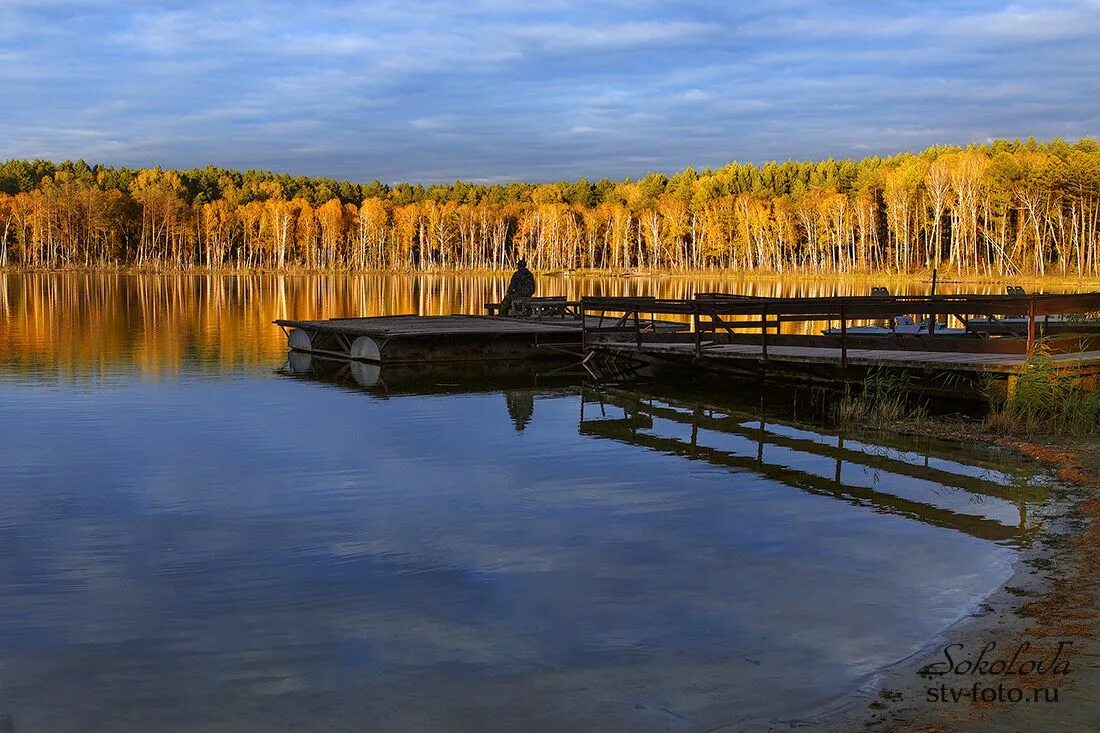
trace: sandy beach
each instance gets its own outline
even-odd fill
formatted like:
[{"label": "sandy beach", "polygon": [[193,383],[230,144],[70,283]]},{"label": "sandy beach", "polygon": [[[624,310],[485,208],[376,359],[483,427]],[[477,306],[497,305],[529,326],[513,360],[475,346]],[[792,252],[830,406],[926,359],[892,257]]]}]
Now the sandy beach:
[{"label": "sandy beach", "polygon": [[760,730],[868,731],[942,733],[949,731],[1097,731],[1100,727],[1100,656],[1095,639],[1099,616],[1097,558],[1100,547],[1100,527],[1095,523],[1100,505],[1097,486],[1098,455],[1094,445],[1079,445],[1071,449],[1027,443],[1010,447],[1049,465],[1061,481],[1049,505],[1051,513],[1039,535],[1021,555],[1011,579],[1002,588],[984,600],[970,616],[953,625],[918,652],[880,672],[858,692],[798,721],[761,726]]}]

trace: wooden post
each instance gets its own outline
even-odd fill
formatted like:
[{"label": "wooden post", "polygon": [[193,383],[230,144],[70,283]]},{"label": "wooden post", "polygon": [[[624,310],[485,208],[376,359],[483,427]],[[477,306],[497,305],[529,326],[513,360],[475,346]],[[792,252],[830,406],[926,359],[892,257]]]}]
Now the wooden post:
[{"label": "wooden post", "polygon": [[587,350],[587,329],[586,310],[582,302],[579,308],[582,327],[582,356]]},{"label": "wooden post", "polygon": [[763,464],[763,458],[765,431],[765,424],[764,419],[762,416],[759,423],[757,461],[759,464]]},{"label": "wooden post", "polygon": [[701,355],[701,344],[700,321],[698,307],[694,306],[692,315],[695,340],[695,353],[697,357]]},{"label": "wooden post", "polygon": [[1035,346],[1035,304],[1034,299],[1028,299],[1028,330],[1027,353],[1030,358]]},{"label": "wooden post", "polygon": [[698,426],[702,412],[701,408],[697,405],[695,405],[693,411],[691,437],[690,442],[691,450],[691,454],[694,458],[697,452],[698,442]]},{"label": "wooden post", "polygon": [[[936,321],[939,314],[933,313],[929,315],[928,326],[928,331],[930,336],[934,336],[935,332]],[[932,275],[930,298],[934,298],[936,293],[937,280],[938,274],[938,269],[934,267]]]},{"label": "wooden post", "polygon": [[840,451],[844,450],[843,436],[838,434],[837,444],[838,452],[835,469],[835,481],[838,486],[841,486],[842,470],[842,465],[843,463]]},{"label": "wooden post", "polygon": [[766,302],[761,305],[761,325],[762,347],[762,356],[765,361],[768,359],[768,353],[767,349],[768,345],[767,322],[767,307]]},{"label": "wooden post", "polygon": [[636,346],[640,353],[641,350],[641,334],[639,320],[639,314],[636,309],[633,313],[633,322],[636,338]]},{"label": "wooden post", "polygon": [[846,322],[844,300],[841,298],[839,305],[839,313],[841,333],[841,366],[842,370],[847,370],[846,337]]}]

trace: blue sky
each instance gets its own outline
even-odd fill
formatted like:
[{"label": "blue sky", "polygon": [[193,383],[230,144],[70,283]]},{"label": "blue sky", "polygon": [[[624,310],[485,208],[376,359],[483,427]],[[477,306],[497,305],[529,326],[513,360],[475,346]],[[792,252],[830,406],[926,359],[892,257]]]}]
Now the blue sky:
[{"label": "blue sky", "polygon": [[638,176],[648,172],[787,158],[855,157],[1004,137],[1075,138],[1100,132],[1100,0],[1029,2],[818,2],[783,0],[712,3],[469,0],[464,2],[185,2],[62,2],[58,0],[0,0],[0,157],[84,158],[90,161],[134,165],[254,167],[364,181],[535,180]]}]

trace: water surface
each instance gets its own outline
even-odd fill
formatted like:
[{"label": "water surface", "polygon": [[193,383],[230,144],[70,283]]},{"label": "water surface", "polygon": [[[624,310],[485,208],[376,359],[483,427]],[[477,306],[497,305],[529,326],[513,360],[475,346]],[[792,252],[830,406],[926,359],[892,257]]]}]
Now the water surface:
[{"label": "water surface", "polygon": [[[814,423],[829,397],[802,400],[741,384],[724,394],[676,392],[659,385],[607,388],[519,368],[504,373],[368,371],[338,363],[288,358],[275,316],[347,315],[358,283],[333,279],[40,276],[6,278],[1,325],[6,354],[0,377],[0,717],[10,730],[704,730],[738,721],[794,718],[865,683],[876,670],[914,652],[1006,580],[1018,551],[1040,525],[1047,494],[1043,480],[1004,458],[944,445],[838,435]],[[412,310],[405,301],[380,298],[376,312]]]}]

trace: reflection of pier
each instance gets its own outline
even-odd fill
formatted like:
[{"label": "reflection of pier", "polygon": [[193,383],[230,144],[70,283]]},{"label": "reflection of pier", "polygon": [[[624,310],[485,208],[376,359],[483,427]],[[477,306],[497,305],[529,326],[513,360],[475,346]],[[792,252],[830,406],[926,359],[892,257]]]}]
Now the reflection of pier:
[{"label": "reflection of pier", "polygon": [[[794,488],[938,526],[953,529],[983,539],[997,541],[1019,539],[1028,534],[1027,501],[1042,498],[1042,490],[1024,486],[1016,486],[939,467],[906,461],[886,450],[879,454],[846,446],[843,437],[835,436],[835,446],[823,442],[828,436],[780,423],[770,423],[759,417],[714,410],[699,404],[679,403],[665,398],[655,399],[620,390],[585,390],[582,399],[580,433],[595,437],[611,439],[720,466],[750,471]],[[944,498],[930,491],[916,500],[891,493],[889,486],[870,488],[843,481],[843,469],[846,464],[871,469],[904,481],[926,483],[965,492],[983,512],[975,514],[944,505]],[[767,461],[766,448],[784,449],[825,467],[831,463],[831,476]],[[756,445],[750,453],[702,445],[699,437],[708,433],[730,435]],[[663,434],[658,425],[662,420],[690,428],[690,437],[675,437]],[[1019,522],[1015,527],[993,516],[994,502],[1002,515],[1010,503]],[[621,417],[606,417],[608,405],[623,411]],[[593,419],[585,403],[597,405],[600,417]],[[953,461],[942,461],[948,467]]]},{"label": "reflection of pier", "polygon": [[[884,438],[872,444],[822,432],[794,422],[762,417],[754,408],[707,404],[690,397],[651,396],[621,389],[582,388],[580,433],[754,474],[795,489],[993,541],[1022,541],[1032,532],[1027,503],[1045,500],[1047,489],[1015,479],[999,464],[956,453],[947,448],[917,451]],[[468,364],[457,370],[453,365],[377,365],[348,360],[323,359],[293,352],[282,373],[363,390],[382,397],[394,394],[454,394],[503,392],[509,416],[520,431],[533,419],[539,391],[576,385],[576,375],[536,371],[527,363]],[[874,474],[867,479],[851,469]]]},{"label": "reflection of pier", "polygon": [[354,360],[322,357],[292,350],[280,372],[286,375],[364,390],[382,396],[389,394],[437,394],[495,392],[503,390],[551,387],[576,384],[577,369],[569,370],[546,362],[502,361],[486,361],[462,363],[381,364]]}]

